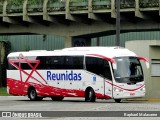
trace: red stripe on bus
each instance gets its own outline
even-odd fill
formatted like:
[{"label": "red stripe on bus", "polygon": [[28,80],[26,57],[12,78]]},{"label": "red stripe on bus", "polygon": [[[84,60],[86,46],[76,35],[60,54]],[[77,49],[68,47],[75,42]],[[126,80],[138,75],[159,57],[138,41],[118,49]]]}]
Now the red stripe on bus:
[{"label": "red stripe on bus", "polygon": [[135,89],[129,89],[123,88],[119,86],[109,82],[109,81],[106,80],[106,82],[114,86],[123,90],[130,91],[135,91],[143,87],[144,85],[144,84],[139,87]]}]

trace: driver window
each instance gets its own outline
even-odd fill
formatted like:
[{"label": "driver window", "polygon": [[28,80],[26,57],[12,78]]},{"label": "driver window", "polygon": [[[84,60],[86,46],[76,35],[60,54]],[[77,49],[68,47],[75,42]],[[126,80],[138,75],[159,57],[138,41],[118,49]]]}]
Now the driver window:
[{"label": "driver window", "polygon": [[111,72],[110,69],[109,62],[101,58],[91,57],[86,57],[86,67],[87,71],[89,71],[93,73],[106,78],[110,80],[112,80]]},{"label": "driver window", "polygon": [[109,62],[105,60],[104,61],[104,77],[110,80],[112,80],[111,72],[110,69]]}]

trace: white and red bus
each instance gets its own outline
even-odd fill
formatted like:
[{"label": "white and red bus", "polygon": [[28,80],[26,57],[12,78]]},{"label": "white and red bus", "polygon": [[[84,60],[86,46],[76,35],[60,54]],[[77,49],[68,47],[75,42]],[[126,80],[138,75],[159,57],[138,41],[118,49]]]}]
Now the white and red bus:
[{"label": "white and red bus", "polygon": [[8,55],[8,63],[9,63],[7,71],[7,89],[8,93],[13,95],[20,96],[28,96],[30,100],[41,100],[45,97],[50,97],[54,100],[63,100],[64,97],[84,97],[86,101],[90,101],[94,102],[96,99],[113,99],[118,102],[125,98],[130,98],[145,97],[145,81],[141,65],[140,60],[142,60],[147,63],[147,67],[149,65],[148,61],[143,57],[139,57],[133,52],[127,49],[119,47],[74,47],[72,48],[66,48],[61,50],[47,51],[44,50],[40,51],[18,52],[13,52]]}]

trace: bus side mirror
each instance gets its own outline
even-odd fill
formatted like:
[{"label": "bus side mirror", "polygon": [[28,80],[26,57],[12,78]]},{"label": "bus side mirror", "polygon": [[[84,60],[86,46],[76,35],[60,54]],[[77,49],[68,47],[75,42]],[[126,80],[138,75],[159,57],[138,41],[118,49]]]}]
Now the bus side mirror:
[{"label": "bus side mirror", "polygon": [[136,57],[140,60],[143,60],[146,64],[147,69],[149,69],[149,62],[146,58],[142,57]]},{"label": "bus side mirror", "polygon": [[149,62],[145,62],[146,64],[147,69],[149,69]]}]

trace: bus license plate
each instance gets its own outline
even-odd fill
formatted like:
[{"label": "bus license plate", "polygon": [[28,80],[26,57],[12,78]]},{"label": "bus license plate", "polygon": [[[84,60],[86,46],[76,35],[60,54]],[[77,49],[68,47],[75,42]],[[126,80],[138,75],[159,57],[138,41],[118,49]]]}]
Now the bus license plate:
[{"label": "bus license plate", "polygon": [[135,96],[135,93],[130,93],[130,96]]}]

